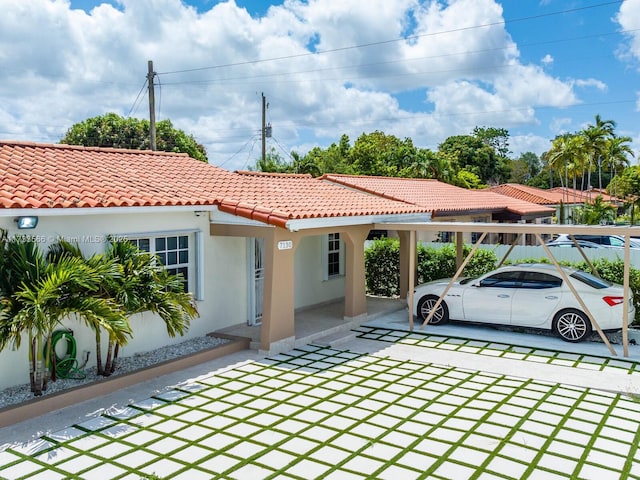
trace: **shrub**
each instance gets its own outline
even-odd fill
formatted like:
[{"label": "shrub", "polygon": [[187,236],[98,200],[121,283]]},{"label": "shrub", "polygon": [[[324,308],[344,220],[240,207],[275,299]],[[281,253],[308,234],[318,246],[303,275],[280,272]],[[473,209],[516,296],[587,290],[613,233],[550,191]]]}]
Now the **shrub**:
[{"label": "shrub", "polygon": [[369,247],[365,250],[365,273],[366,289],[369,294],[387,297],[399,296],[400,273],[399,275],[399,239],[386,238],[373,241]]},{"label": "shrub", "polygon": [[[366,289],[369,294],[390,297],[399,295],[400,276],[399,271],[399,240],[390,238],[374,240],[365,251]],[[456,253],[454,247],[448,246],[441,248],[426,247],[419,244],[417,248],[417,282],[422,283],[439,279],[452,277],[456,271]],[[495,268],[496,256],[492,251],[484,250],[478,250],[466,266],[463,276],[478,276]],[[468,255],[471,247],[465,246],[463,250],[464,255]]]}]

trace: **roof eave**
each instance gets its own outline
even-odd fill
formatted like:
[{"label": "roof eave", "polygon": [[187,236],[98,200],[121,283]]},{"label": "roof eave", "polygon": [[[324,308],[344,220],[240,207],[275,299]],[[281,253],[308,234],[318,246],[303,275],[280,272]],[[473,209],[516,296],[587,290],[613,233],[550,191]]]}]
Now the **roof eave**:
[{"label": "roof eave", "polygon": [[386,214],[382,215],[346,216],[297,219],[287,221],[286,226],[289,231],[294,232],[298,231],[331,227],[339,227],[359,225],[394,223],[419,223],[431,221],[431,213],[413,213],[411,214]]}]

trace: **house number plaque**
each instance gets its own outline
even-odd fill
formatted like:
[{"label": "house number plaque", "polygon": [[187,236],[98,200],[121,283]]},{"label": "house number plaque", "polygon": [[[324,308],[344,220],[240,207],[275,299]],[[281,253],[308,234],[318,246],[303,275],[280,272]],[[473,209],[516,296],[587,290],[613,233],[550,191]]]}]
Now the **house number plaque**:
[{"label": "house number plaque", "polygon": [[292,249],[293,247],[293,241],[289,240],[285,241],[279,241],[277,245],[279,251],[280,250],[285,250]]}]

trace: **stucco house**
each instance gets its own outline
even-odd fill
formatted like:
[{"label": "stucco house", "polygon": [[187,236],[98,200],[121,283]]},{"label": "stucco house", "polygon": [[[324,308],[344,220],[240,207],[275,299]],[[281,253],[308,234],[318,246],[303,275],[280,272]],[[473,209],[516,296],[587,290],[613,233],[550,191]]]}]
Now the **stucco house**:
[{"label": "stucco house", "polygon": [[[513,223],[550,223],[554,210],[546,205],[541,205],[522,199],[505,196],[489,190],[469,190],[432,179],[412,179],[404,178],[326,174],[320,179],[372,194],[426,208],[431,212],[432,221],[437,222]],[[451,232],[441,232],[437,233],[419,232],[418,241],[453,241]],[[511,235],[501,235],[493,234],[486,239],[487,243],[508,243],[511,239]],[[467,233],[462,240],[467,243],[474,242],[479,234]]]},{"label": "stucco house", "polygon": [[[273,354],[293,347],[295,340],[294,322],[297,309],[343,299],[346,319],[366,318],[367,310],[364,277],[364,244],[372,225],[389,222],[424,222],[430,219],[430,209],[352,189],[305,175],[262,174],[253,172],[232,172],[192,159],[184,154],[5,141],[0,141],[0,226],[11,235],[28,235],[45,248],[59,238],[77,243],[86,254],[104,251],[108,236],[130,240],[165,258],[165,267],[185,274],[187,290],[193,294],[201,317],[194,320],[186,338],[199,336],[237,324],[261,322],[260,349]],[[161,321],[149,313],[132,318],[133,338],[120,354],[126,356],[183,340],[169,338]],[[27,352],[22,348],[17,351],[6,349],[0,353],[0,388],[28,381]],[[93,332],[71,321],[79,351],[95,351]]]}]

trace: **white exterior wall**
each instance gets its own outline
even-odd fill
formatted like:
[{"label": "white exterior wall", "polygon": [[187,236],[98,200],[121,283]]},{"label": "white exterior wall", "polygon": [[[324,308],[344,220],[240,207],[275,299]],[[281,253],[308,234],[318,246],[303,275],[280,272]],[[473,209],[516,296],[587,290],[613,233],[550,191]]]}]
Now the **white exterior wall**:
[{"label": "white exterior wall", "polygon": [[337,276],[324,281],[323,276],[327,260],[322,254],[323,248],[322,242],[326,240],[326,236],[320,235],[302,239],[295,252],[295,293],[294,300],[296,309],[327,302],[344,297],[345,283],[344,276]]},{"label": "white exterior wall", "polygon": [[[6,229],[11,237],[16,234],[33,236],[41,245],[44,252],[58,237],[77,243],[86,255],[104,252],[106,247],[105,240],[108,235],[128,235],[132,237],[179,231],[190,232],[201,231],[202,251],[195,255],[196,242],[195,234],[189,234],[190,273],[189,284],[192,290],[198,278],[198,269],[203,269],[199,275],[203,279],[201,297],[197,302],[200,317],[194,319],[185,337],[169,338],[161,318],[148,313],[131,317],[133,337],[121,351],[121,357],[128,356],[200,336],[218,329],[246,321],[247,286],[246,243],[244,238],[215,237],[209,236],[209,220],[206,212],[197,216],[193,211],[175,212],[164,212],[150,213],[53,216],[40,216],[37,228],[30,230],[18,230],[12,217],[0,218],[0,228]],[[19,351],[14,351],[9,347],[0,353],[0,389],[28,382],[28,362],[25,338]],[[69,319],[63,325],[73,330],[77,346],[77,357],[80,362],[83,350],[91,352],[89,367],[95,364],[95,337],[92,330],[76,321]],[[196,265],[198,255],[201,263]],[[103,349],[107,338],[103,338]]]}]

